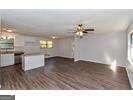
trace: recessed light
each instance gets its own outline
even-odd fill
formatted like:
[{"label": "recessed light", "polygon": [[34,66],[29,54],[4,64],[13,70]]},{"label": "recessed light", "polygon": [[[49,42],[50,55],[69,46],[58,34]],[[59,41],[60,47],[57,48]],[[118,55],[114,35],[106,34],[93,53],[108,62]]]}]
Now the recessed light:
[{"label": "recessed light", "polygon": [[12,30],[5,30],[8,32],[12,32]]},{"label": "recessed light", "polygon": [[53,36],[52,35],[52,39],[55,39],[57,37]]}]

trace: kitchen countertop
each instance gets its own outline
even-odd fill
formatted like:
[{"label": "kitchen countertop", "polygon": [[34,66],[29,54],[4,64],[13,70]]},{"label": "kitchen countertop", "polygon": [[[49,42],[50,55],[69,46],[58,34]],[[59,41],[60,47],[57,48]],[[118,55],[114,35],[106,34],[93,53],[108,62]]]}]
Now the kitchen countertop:
[{"label": "kitchen countertop", "polygon": [[44,55],[44,53],[26,53],[22,55],[25,56],[29,56],[40,55]]},{"label": "kitchen countertop", "polygon": [[27,56],[40,55],[44,55],[44,53],[25,53],[21,51],[1,51],[0,54],[14,54],[15,56],[20,55]]},{"label": "kitchen countertop", "polygon": [[9,54],[20,55],[25,53],[21,51],[20,51],[1,51],[0,54]]},{"label": "kitchen countertop", "polygon": [[1,51],[0,54],[13,54],[15,52],[11,51]]},{"label": "kitchen countertop", "polygon": [[25,53],[21,51],[20,51],[15,51],[14,54],[17,55],[21,55]]}]

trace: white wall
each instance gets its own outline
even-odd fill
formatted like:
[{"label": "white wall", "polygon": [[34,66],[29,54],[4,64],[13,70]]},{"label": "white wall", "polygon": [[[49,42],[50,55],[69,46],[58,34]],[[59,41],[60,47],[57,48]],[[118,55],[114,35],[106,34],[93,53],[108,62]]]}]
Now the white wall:
[{"label": "white wall", "polygon": [[[41,53],[39,52],[44,53],[45,51],[45,50],[40,48],[40,46],[39,41],[43,39],[44,40],[49,40],[44,38],[46,37],[42,37],[28,36],[16,34],[15,39],[15,51],[24,51],[26,53]],[[57,45],[56,40],[52,40],[53,42],[53,48],[48,49],[48,53],[51,55],[48,57],[52,57],[57,55],[57,52],[56,48],[57,50]]]},{"label": "white wall", "polygon": [[74,38],[72,37],[68,37],[66,38],[58,39],[58,47],[57,51],[58,51],[57,55],[63,57],[69,58],[73,58],[74,57],[73,54],[73,46]]},{"label": "white wall", "polygon": [[15,43],[14,41],[15,45],[14,43],[15,46],[15,50],[18,51],[24,51],[25,53],[34,52],[40,52],[41,50],[39,46],[39,43],[40,37],[36,37],[28,36],[20,35],[16,34],[15,39]]},{"label": "white wall", "polygon": [[85,38],[79,39],[75,39],[75,48],[74,48],[75,50],[74,55],[75,61],[80,60],[90,61],[95,62],[106,64],[112,64],[112,62],[116,61],[117,66],[124,66],[126,65],[127,57],[126,59],[127,54],[126,49],[126,33],[124,32],[120,33],[115,33],[99,34],[93,34],[83,37]]},{"label": "white wall", "polygon": [[[111,64],[115,59],[117,63],[117,65],[121,66],[125,66],[126,64],[127,59],[126,45],[126,35],[123,31],[123,33],[97,34],[93,34],[83,37],[85,38],[79,39],[75,39],[71,37],[72,38],[67,38],[57,39],[53,40],[53,48],[47,50],[50,55],[50,57],[57,56],[65,57],[69,58],[73,58],[73,56],[75,60],[81,60],[97,62],[107,64]],[[15,42],[15,50],[18,51],[23,51],[27,53],[38,52],[45,52],[44,49],[40,49],[39,42],[42,38],[43,37],[35,37],[19,35],[16,35]],[[35,42],[33,46],[26,45],[25,42]],[[73,53],[73,42],[74,44],[74,56]],[[43,39],[45,39],[44,37]]]},{"label": "white wall", "polygon": [[[40,53],[40,52],[44,53],[45,51],[45,49],[41,49],[40,46],[39,41],[43,39],[44,40],[50,40],[45,38],[46,37],[40,37],[28,36],[16,34],[15,39],[15,51],[24,51],[26,53]],[[47,51],[50,56],[48,57],[60,56],[62,57],[73,58],[73,43],[72,45],[74,38],[70,37],[66,37],[68,38],[55,39],[51,41],[53,41],[53,48],[48,49]]]}]

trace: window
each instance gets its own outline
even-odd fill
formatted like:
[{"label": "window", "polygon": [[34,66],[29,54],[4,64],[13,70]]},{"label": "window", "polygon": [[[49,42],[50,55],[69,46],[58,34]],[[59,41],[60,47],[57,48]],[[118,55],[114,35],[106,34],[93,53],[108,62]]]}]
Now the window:
[{"label": "window", "polygon": [[53,47],[53,43],[54,42],[50,41],[41,40],[40,43],[40,47],[43,48],[52,48]]},{"label": "window", "polygon": [[133,32],[130,36],[131,36],[130,39],[131,37],[130,42],[130,57],[133,58]]},{"label": "window", "polygon": [[133,59],[133,33],[132,33],[128,35],[128,59]]},{"label": "window", "polygon": [[130,36],[131,39],[130,40],[131,45],[133,45],[133,32]]}]

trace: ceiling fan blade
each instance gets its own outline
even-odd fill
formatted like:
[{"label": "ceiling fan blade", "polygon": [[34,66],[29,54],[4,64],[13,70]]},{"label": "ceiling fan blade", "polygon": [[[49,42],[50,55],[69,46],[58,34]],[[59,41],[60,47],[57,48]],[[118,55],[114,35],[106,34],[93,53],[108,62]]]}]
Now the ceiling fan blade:
[{"label": "ceiling fan blade", "polygon": [[94,31],[94,29],[83,29],[86,31]]},{"label": "ceiling fan blade", "polygon": [[83,33],[89,33],[87,31],[83,31]]}]

